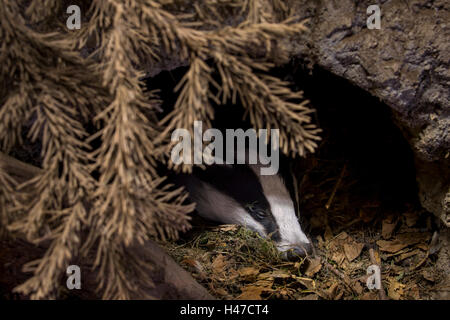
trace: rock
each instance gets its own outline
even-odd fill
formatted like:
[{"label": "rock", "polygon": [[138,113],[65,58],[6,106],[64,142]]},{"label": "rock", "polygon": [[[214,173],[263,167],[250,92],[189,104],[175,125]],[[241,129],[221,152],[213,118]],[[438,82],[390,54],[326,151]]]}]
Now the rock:
[{"label": "rock", "polygon": [[[381,11],[381,30],[367,28],[367,8],[374,3],[370,0],[353,1],[349,0],[332,1],[328,0],[289,0],[287,6],[301,19],[309,19],[310,32],[302,34],[298,38],[285,43],[290,51],[290,56],[299,58],[311,64],[315,64],[349,81],[379,98],[391,108],[396,124],[401,130],[414,152],[417,179],[419,190],[419,197],[424,208],[438,216],[446,226],[450,226],[450,172],[449,168],[450,148],[449,132],[450,128],[450,67],[450,44],[448,40],[450,31],[450,3],[446,0],[427,0],[383,1],[379,4]],[[145,68],[151,77],[162,70],[169,70],[188,63],[170,60]]]},{"label": "rock", "polygon": [[302,0],[291,1],[294,11],[304,18],[309,18],[310,33],[296,42],[289,43],[292,56],[298,56],[348,80],[379,98],[391,108],[396,121],[414,152],[420,200],[423,206],[442,220],[446,226],[450,226],[450,175],[449,164],[450,136],[450,89],[450,44],[449,39],[450,29],[450,2],[443,0],[429,1],[423,0],[383,2],[380,6],[381,12],[381,30],[369,30],[366,26],[367,8],[374,1],[328,1]]}]

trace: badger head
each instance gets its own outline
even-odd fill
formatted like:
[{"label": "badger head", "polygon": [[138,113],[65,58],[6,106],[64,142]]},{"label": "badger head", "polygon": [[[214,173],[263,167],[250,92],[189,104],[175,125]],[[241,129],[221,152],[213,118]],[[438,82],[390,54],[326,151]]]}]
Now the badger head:
[{"label": "badger head", "polygon": [[[251,166],[258,178],[263,192],[264,198],[267,202],[260,205],[247,207],[247,210],[258,223],[264,226],[264,236],[269,237],[275,241],[277,248],[281,252],[283,257],[290,260],[296,257],[304,257],[312,254],[313,249],[310,241],[301,228],[300,224],[297,217],[293,201],[280,175],[258,175],[259,170]],[[254,214],[255,211],[260,214]]]},{"label": "badger head", "polygon": [[213,165],[204,170],[199,170],[183,182],[188,190],[192,201],[197,203],[196,209],[199,215],[205,218],[222,223],[242,225],[259,233],[262,237],[272,239],[275,243],[283,258],[290,260],[300,257],[304,257],[312,254],[312,247],[311,243],[301,228],[295,211],[294,204],[283,180],[280,175],[260,175],[259,165],[241,165]]}]

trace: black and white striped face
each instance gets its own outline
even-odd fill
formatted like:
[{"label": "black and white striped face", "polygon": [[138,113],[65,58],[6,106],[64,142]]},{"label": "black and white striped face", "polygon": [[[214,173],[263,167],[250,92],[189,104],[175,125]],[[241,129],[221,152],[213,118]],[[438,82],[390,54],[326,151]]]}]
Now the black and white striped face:
[{"label": "black and white striped face", "polygon": [[299,222],[295,213],[294,204],[286,187],[280,175],[260,175],[260,165],[235,164],[237,165],[216,165],[208,166],[206,170],[199,169],[192,175],[187,176],[183,183],[189,191],[191,200],[197,203],[196,210],[202,217],[222,223],[242,225],[257,232],[262,236],[273,240],[284,258],[291,260],[298,256],[302,257],[311,254],[312,248],[311,243],[301,229]]}]

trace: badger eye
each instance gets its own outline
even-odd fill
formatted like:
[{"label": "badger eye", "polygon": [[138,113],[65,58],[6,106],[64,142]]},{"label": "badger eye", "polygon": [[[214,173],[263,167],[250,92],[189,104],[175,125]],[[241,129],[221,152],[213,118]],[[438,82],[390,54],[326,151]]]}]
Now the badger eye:
[{"label": "badger eye", "polygon": [[262,209],[261,208],[257,206],[257,202],[255,200],[255,202],[247,204],[246,207],[247,211],[256,218],[261,220],[266,218],[267,217],[267,213],[266,210]]},{"label": "badger eye", "polygon": [[258,210],[253,213],[255,214],[257,218],[262,219],[263,219],[267,216],[267,212],[263,210]]},{"label": "badger eye", "polygon": [[252,213],[256,212],[257,208],[256,204],[257,204],[256,200],[255,202],[246,204],[245,208],[251,213]]}]

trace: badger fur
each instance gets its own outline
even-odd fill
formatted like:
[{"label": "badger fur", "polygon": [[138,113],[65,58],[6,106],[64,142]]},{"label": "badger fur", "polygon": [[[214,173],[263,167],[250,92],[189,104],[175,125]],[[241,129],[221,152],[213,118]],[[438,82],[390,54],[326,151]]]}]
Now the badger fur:
[{"label": "badger fur", "polygon": [[[289,260],[310,255],[312,251],[312,244],[302,230],[296,215],[293,201],[282,178],[279,174],[271,175],[262,175],[260,170],[262,165],[259,161],[255,164],[232,164],[211,165],[204,169],[196,168],[192,174],[180,176],[178,180],[189,192],[191,201],[196,202],[196,210],[201,217],[221,223],[241,225],[257,232],[263,237],[272,239],[284,258]],[[253,151],[247,149],[247,153]]]}]

